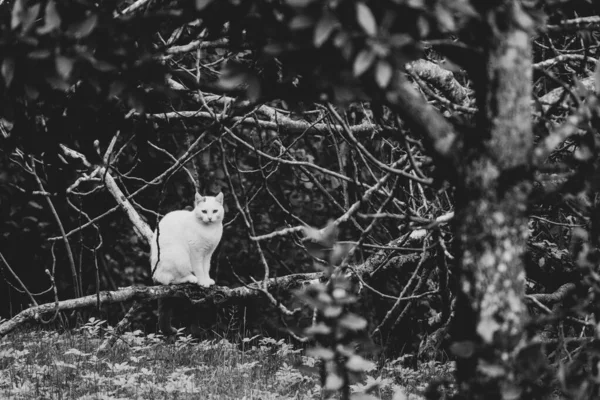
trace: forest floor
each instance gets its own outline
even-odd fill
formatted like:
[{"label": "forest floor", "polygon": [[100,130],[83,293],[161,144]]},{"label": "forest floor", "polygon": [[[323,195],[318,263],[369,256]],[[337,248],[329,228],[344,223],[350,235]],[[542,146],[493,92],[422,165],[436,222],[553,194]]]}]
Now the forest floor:
[{"label": "forest floor", "polygon": [[[100,356],[95,353],[103,340],[100,336],[105,329],[102,321],[92,319],[77,331],[61,333],[39,330],[15,332],[0,340],[0,399],[76,399],[80,400],[163,399],[258,399],[266,400],[293,399],[321,399],[321,392],[316,359],[303,355],[303,351],[283,341],[259,336],[242,338],[236,344],[225,340],[197,341],[188,336],[180,336],[173,344],[167,344],[160,335],[144,334],[140,331],[125,333],[110,350]],[[350,388],[355,393],[368,393],[372,396],[356,396],[356,398],[418,400],[432,378],[452,380],[453,363],[442,364],[434,362],[420,364],[418,371],[401,366],[402,359],[379,362],[378,367],[367,373]]]}]

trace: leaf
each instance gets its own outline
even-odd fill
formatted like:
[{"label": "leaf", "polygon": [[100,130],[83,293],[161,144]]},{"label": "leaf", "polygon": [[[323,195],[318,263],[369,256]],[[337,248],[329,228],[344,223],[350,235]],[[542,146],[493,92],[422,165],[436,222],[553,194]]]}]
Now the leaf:
[{"label": "leaf", "polygon": [[375,77],[377,83],[380,88],[386,88],[388,85],[392,77],[392,67],[386,60],[381,60],[377,63]]},{"label": "leaf", "polygon": [[416,24],[420,37],[424,37],[427,36],[430,30],[429,22],[428,21],[424,16],[420,15],[417,18]]},{"label": "leaf", "polygon": [[487,318],[482,318],[479,322],[477,326],[477,332],[483,340],[487,343],[492,343],[495,333],[500,329],[500,325],[494,318],[490,317],[485,317]]},{"label": "leaf", "polygon": [[335,243],[329,256],[329,261],[331,265],[339,265],[346,257],[350,252],[354,245],[349,243]]},{"label": "leaf", "polygon": [[454,20],[452,12],[447,8],[442,5],[438,4],[435,8],[435,15],[438,25],[443,32],[454,31],[456,28],[455,20]]},{"label": "leaf", "polygon": [[318,346],[320,347],[313,347],[306,350],[306,355],[310,357],[317,358],[325,360],[329,360],[333,359],[335,354],[332,350],[322,347]]},{"label": "leaf", "polygon": [[110,63],[106,61],[95,59],[93,59],[92,63],[95,69],[102,72],[106,72],[113,71],[117,69],[117,67]]},{"label": "leaf", "polygon": [[30,201],[29,200],[28,205],[38,210],[42,210],[43,208],[40,204],[34,201]]},{"label": "leaf", "polygon": [[83,38],[89,35],[93,31],[97,24],[98,20],[98,16],[96,14],[92,14],[85,19],[79,22],[70,25],[68,29],[68,33],[77,38]]},{"label": "leaf", "polygon": [[261,86],[259,80],[255,77],[257,76],[249,76],[249,77],[246,83],[247,84],[246,93],[247,98],[253,103],[256,103],[260,97],[261,93]]},{"label": "leaf", "polygon": [[[143,101],[142,96],[137,93],[133,92],[131,92],[128,97],[127,102],[128,106],[134,109],[139,113],[143,113],[144,111],[144,105]],[[135,234],[134,236],[131,237],[135,237]]]},{"label": "leaf", "polygon": [[196,0],[196,10],[200,11],[207,7],[213,0]]},{"label": "leaf", "polygon": [[29,99],[34,100],[36,100],[39,96],[39,91],[33,86],[32,86],[25,84],[24,88],[25,92],[25,93]]},{"label": "leaf", "polygon": [[354,76],[358,77],[359,76],[369,69],[375,59],[375,53],[369,49],[365,49],[360,52],[357,56],[354,62],[353,69]]},{"label": "leaf", "polygon": [[477,367],[477,369],[483,373],[487,377],[495,379],[496,378],[500,378],[506,375],[506,369],[500,365],[488,363],[484,361],[480,361]]},{"label": "leaf", "polygon": [[521,388],[514,383],[510,382],[504,382],[502,385],[501,390],[502,400],[516,400],[521,398],[522,390]]},{"label": "leaf", "polygon": [[117,97],[121,94],[126,87],[126,86],[125,82],[118,80],[114,80],[111,84],[109,88],[109,93],[108,97],[110,98]]},{"label": "leaf", "polygon": [[425,7],[425,0],[406,0],[405,5],[408,7],[419,9],[424,9]]},{"label": "leaf", "polygon": [[596,64],[594,75],[595,86],[595,90],[596,94],[600,94],[600,60],[598,60]]},{"label": "leaf", "polygon": [[472,357],[475,351],[475,344],[471,341],[462,341],[460,342],[454,342],[450,347],[451,352],[458,357],[463,358],[468,358]]},{"label": "leaf", "polygon": [[350,399],[353,400],[379,400],[379,397],[366,393],[355,393],[351,395]]},{"label": "leaf", "polygon": [[323,311],[323,315],[327,318],[337,318],[343,312],[342,308],[343,307],[331,305],[333,306],[329,306],[325,307]]},{"label": "leaf", "polygon": [[21,22],[22,16],[24,12],[24,3],[23,5],[24,0],[16,0],[13,6],[13,8],[11,12],[11,29],[15,29]]},{"label": "leaf", "polygon": [[327,335],[331,333],[331,328],[323,323],[321,322],[306,328],[304,331],[305,334],[310,336],[317,335]]},{"label": "leaf", "polygon": [[350,37],[346,32],[342,31],[339,31],[335,36],[333,40],[333,42],[336,47],[341,48],[347,44],[345,43],[350,43]]},{"label": "leaf", "polygon": [[330,248],[336,243],[339,230],[336,224],[335,224],[330,220],[327,226],[321,229],[318,229],[310,227],[306,227],[303,231],[305,235],[304,240],[310,242],[317,243],[327,248]]},{"label": "leaf", "polygon": [[375,36],[377,32],[377,24],[375,18],[372,13],[370,9],[366,4],[362,2],[358,2],[356,5],[357,18],[359,23],[365,32],[371,36]]},{"label": "leaf", "polygon": [[280,54],[284,51],[285,48],[283,44],[279,43],[269,43],[263,47],[263,51],[267,54],[272,56],[276,56]]},{"label": "leaf", "polygon": [[286,0],[286,3],[291,6],[300,8],[301,7],[305,7],[314,1],[315,0]]},{"label": "leaf", "polygon": [[61,23],[61,18],[57,11],[55,2],[53,0],[49,0],[45,8],[45,21],[44,25],[36,30],[40,34],[45,34],[50,32],[57,28],[59,28]]},{"label": "leaf", "polygon": [[26,56],[31,59],[44,59],[49,58],[51,54],[50,50],[46,49],[37,49],[32,51]]},{"label": "leaf", "polygon": [[21,25],[21,31],[27,31],[32,26],[36,19],[39,13],[42,4],[36,4],[26,9],[24,0],[16,0],[11,11],[11,29],[14,29]]},{"label": "leaf", "polygon": [[2,76],[4,80],[6,88],[7,87],[9,87],[14,77],[15,63],[15,61],[13,57],[9,56],[3,59],[1,70]]},{"label": "leaf", "polygon": [[364,372],[369,371],[375,368],[375,364],[373,362],[369,361],[358,355],[352,355],[347,361],[345,365],[347,369],[351,371],[358,372]]},{"label": "leaf", "polygon": [[28,8],[25,12],[21,14],[21,26],[22,26],[21,30],[24,32],[28,31],[32,27],[36,20],[39,14],[42,5],[38,3]]},{"label": "leaf", "polygon": [[585,144],[580,144],[575,150],[573,157],[578,161],[586,162],[587,161],[591,160],[594,155],[594,151],[589,145]]},{"label": "leaf", "polygon": [[58,76],[50,76],[52,77],[47,77],[46,80],[53,88],[60,90],[65,91],[69,90],[70,86],[64,79]]},{"label": "leaf", "polygon": [[329,373],[326,378],[324,388],[326,390],[332,391],[336,391],[340,389],[343,385],[343,381],[341,377],[334,373]]},{"label": "leaf", "polygon": [[404,33],[397,33],[390,36],[389,40],[390,46],[400,48],[412,43],[414,43],[414,39],[409,35]]},{"label": "leaf", "polygon": [[241,85],[245,84],[247,80],[247,74],[241,73],[234,73],[232,74],[225,74],[221,76],[218,82],[219,86],[226,90],[230,90],[235,89]]},{"label": "leaf", "polygon": [[57,72],[65,79],[69,78],[73,69],[74,64],[74,60],[72,58],[60,55],[55,58],[55,64]]},{"label": "leaf", "polygon": [[314,20],[310,17],[306,15],[296,15],[289,23],[289,28],[292,30],[298,30],[305,29],[310,27],[314,24]]},{"label": "leaf", "polygon": [[334,30],[339,24],[335,17],[328,13],[326,13],[319,21],[315,27],[314,36],[313,40],[315,47],[319,48],[328,40]]},{"label": "leaf", "polygon": [[404,388],[402,387],[397,387],[397,388],[394,392],[392,400],[408,400],[408,397]]},{"label": "leaf", "polygon": [[338,321],[339,325],[351,330],[361,330],[367,327],[367,321],[363,318],[357,315],[352,313],[348,313]]}]

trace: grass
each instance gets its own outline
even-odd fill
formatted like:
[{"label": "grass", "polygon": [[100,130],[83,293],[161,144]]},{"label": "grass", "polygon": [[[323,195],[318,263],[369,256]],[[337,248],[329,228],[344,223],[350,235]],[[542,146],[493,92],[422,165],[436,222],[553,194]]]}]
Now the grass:
[{"label": "grass", "polygon": [[[100,356],[95,353],[102,342],[103,321],[92,320],[76,331],[63,333],[38,330],[14,333],[0,340],[0,399],[76,399],[80,400],[155,399],[298,399],[321,399],[321,394],[316,359],[303,355],[303,350],[295,348],[287,342],[258,336],[240,339],[236,344],[223,339],[197,342],[189,336],[181,336],[172,344],[167,344],[160,335],[144,334],[140,331],[126,333],[108,352]],[[431,378],[452,377],[452,364],[424,363],[418,371],[401,367],[401,360],[392,360],[365,374],[363,381],[354,383],[352,390],[357,393],[368,391],[373,398],[411,400],[421,397],[401,394],[422,392]]]}]

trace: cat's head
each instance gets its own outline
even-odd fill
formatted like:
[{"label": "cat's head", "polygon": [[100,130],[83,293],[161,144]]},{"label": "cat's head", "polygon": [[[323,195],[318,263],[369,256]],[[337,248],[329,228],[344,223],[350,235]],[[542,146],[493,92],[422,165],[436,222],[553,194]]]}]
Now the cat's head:
[{"label": "cat's head", "polygon": [[197,218],[204,223],[209,224],[222,221],[224,216],[223,199],[223,194],[222,192],[215,196],[202,196],[196,192],[195,199],[195,203],[194,212]]}]

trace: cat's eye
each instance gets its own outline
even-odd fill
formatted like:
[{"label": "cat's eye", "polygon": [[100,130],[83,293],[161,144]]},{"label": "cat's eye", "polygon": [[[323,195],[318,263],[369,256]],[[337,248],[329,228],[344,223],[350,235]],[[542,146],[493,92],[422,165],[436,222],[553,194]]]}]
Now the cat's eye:
[{"label": "cat's eye", "polygon": [[217,211],[218,210],[213,210],[213,213],[216,213]]},{"label": "cat's eye", "polygon": [[201,210],[203,211],[201,212],[206,214],[207,212],[207,210]]}]

